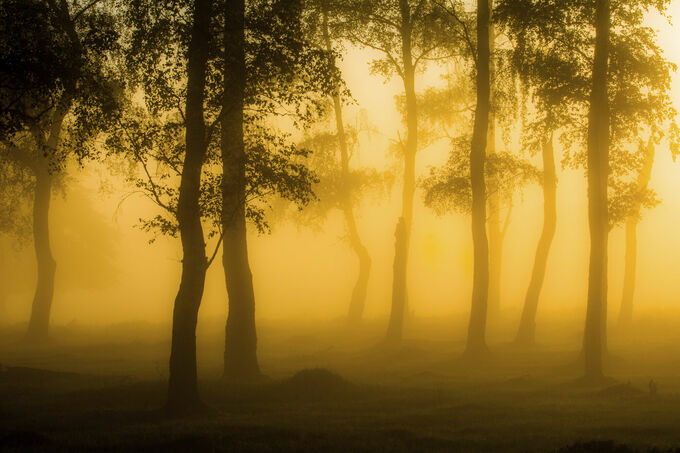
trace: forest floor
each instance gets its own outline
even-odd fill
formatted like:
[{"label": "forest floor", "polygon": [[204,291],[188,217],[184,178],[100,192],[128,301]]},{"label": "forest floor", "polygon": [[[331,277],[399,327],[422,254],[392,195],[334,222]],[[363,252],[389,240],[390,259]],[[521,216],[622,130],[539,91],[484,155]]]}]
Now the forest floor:
[{"label": "forest floor", "polygon": [[[479,363],[461,360],[462,341],[447,340],[445,324],[424,326],[397,348],[380,346],[377,324],[351,330],[339,324],[326,328],[260,326],[260,362],[266,378],[257,383],[239,385],[221,380],[221,322],[202,327],[199,337],[200,391],[210,410],[187,418],[172,418],[160,411],[165,397],[168,350],[167,326],[140,323],[105,327],[56,327],[50,345],[28,345],[21,341],[22,325],[4,329],[0,335],[0,451],[235,451],[244,452],[381,451],[626,452],[671,451],[680,446],[680,344],[673,338],[650,340],[635,349],[630,335],[613,336],[607,373],[614,379],[593,386],[581,383],[577,342],[564,341],[523,350],[501,342],[491,343],[491,355]],[[657,383],[657,395],[648,390],[651,378]]]}]

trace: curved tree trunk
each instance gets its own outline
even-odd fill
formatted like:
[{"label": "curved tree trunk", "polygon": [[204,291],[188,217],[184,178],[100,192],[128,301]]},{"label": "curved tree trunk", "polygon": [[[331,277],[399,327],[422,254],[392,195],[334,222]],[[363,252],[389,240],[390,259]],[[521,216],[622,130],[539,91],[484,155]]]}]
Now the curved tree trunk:
[{"label": "curved tree trunk", "polygon": [[181,283],[174,303],[171,352],[169,364],[168,409],[177,412],[187,412],[201,405],[197,382],[196,341],[196,328],[199,309],[204,289],[207,262],[199,204],[202,168],[206,154],[206,131],[204,115],[204,101],[212,0],[196,0],[193,13],[194,21],[188,55],[187,71],[188,75],[186,105],[186,151],[180,184],[177,216],[183,252]]},{"label": "curved tree trunk", "polygon": [[[626,220],[625,234],[626,238],[625,259],[625,265],[621,306],[619,316],[619,326],[628,327],[632,323],[633,315],[633,300],[635,287],[637,256],[637,228],[640,216],[640,202],[638,201],[635,206],[632,215]],[[639,193],[643,193],[647,189],[650,179],[655,156],[655,147],[651,138],[648,144],[644,151],[645,153],[643,166],[638,176],[637,182],[637,186]]]},{"label": "curved tree trunk", "polygon": [[359,273],[352,294],[348,315],[348,321],[351,323],[358,323],[362,318],[364,311],[371,266],[371,258],[366,248],[361,241],[357,230],[353,212],[351,209],[345,211],[345,215],[350,235],[350,241],[352,248],[357,256],[359,263]]},{"label": "curved tree trunk", "polygon": [[255,299],[251,272],[248,257],[246,222],[246,158],[244,140],[244,112],[246,73],[245,50],[245,0],[228,1],[225,12],[224,55],[225,60],[222,129],[223,202],[222,207],[222,225],[224,237],[223,254],[223,263],[229,302],[229,311],[225,331],[224,376],[229,379],[245,380],[259,376],[260,372],[257,358],[257,338],[255,320]]},{"label": "curved tree trunk", "polygon": [[27,338],[32,341],[45,341],[48,336],[50,315],[54,291],[56,264],[51,251],[49,224],[49,214],[51,198],[52,178],[47,168],[39,168],[35,173],[35,181],[33,215],[33,232],[34,246],[37,263],[37,282],[28,329]]},{"label": "curved tree trunk", "polygon": [[400,0],[402,49],[403,67],[403,79],[405,91],[406,105],[407,140],[403,147],[404,153],[404,178],[402,200],[402,214],[397,223],[395,231],[395,252],[393,270],[392,304],[386,338],[387,343],[398,344],[402,341],[404,320],[406,314],[408,301],[407,276],[409,250],[415,190],[415,160],[417,149],[417,104],[415,88],[415,71],[412,54],[412,29],[410,8],[408,0]]},{"label": "curved tree trunk", "polygon": [[549,253],[556,229],[556,188],[557,182],[554,155],[553,141],[552,136],[542,144],[544,210],[543,229],[537,246],[534,264],[529,285],[527,290],[521,319],[516,339],[516,343],[527,346],[535,343],[535,324],[538,302],[543,285]]},{"label": "curved tree trunk", "polygon": [[593,83],[590,104],[588,135],[588,184],[590,240],[591,244],[589,267],[587,308],[584,338],[585,376],[589,379],[600,379],[603,375],[603,357],[606,347],[607,287],[608,213],[607,181],[609,170],[609,112],[607,88],[609,44],[610,12],[610,0],[596,0],[596,12],[595,16],[596,38],[592,79]]},{"label": "curved tree trunk", "polygon": [[[353,291],[348,313],[348,321],[354,324],[361,320],[364,310],[371,263],[371,258],[359,235],[351,197],[349,161],[349,154],[343,118],[342,104],[340,94],[337,90],[332,97],[336,122],[336,128],[341,160],[342,196],[342,207],[349,235],[350,244],[359,261],[359,273]],[[324,8],[322,12],[323,18],[323,37],[326,50],[330,52],[333,50],[328,28],[327,12]]]},{"label": "curved tree trunk", "polygon": [[486,228],[486,202],[485,169],[487,138],[487,130],[489,122],[490,100],[490,44],[489,39],[490,5],[488,0],[477,0],[477,33],[478,51],[477,74],[477,99],[470,157],[470,173],[472,193],[472,229],[474,253],[473,285],[470,317],[465,356],[476,357],[487,352],[486,327],[488,303],[489,275],[489,252]]},{"label": "curved tree trunk", "polygon": [[371,265],[371,259],[367,249],[362,242],[358,231],[349,185],[350,180],[349,161],[349,155],[343,121],[340,97],[336,95],[333,97],[338,135],[340,145],[343,188],[343,197],[342,207],[348,231],[350,244],[358,259],[359,263],[359,273],[352,294],[348,315],[348,321],[351,323],[356,323],[361,320],[364,311],[369,277]]}]

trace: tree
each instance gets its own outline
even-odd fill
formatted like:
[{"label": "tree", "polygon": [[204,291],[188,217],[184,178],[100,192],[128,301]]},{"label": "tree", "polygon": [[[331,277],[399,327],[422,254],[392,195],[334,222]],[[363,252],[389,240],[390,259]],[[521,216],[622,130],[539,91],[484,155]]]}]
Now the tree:
[{"label": "tree", "polygon": [[[449,158],[443,167],[431,167],[429,175],[420,181],[424,191],[424,204],[440,215],[453,210],[465,214],[471,214],[470,156],[469,152],[471,139],[470,132],[472,117],[470,106],[474,101],[475,94],[473,83],[469,76],[470,68],[464,66],[457,73],[449,74],[447,87],[440,89],[428,89],[419,99],[419,111],[428,124],[423,124],[421,128],[432,127],[440,131],[449,142],[450,148]],[[513,197],[531,183],[540,182],[541,174],[532,164],[508,151],[497,151],[495,148],[493,153],[488,155],[485,164],[485,177],[487,181],[494,181],[493,205],[497,208],[502,205],[507,206],[504,218],[498,230],[498,240],[502,244],[511,220],[514,205]],[[507,90],[499,84],[495,86],[497,119],[507,128],[512,122],[513,115],[507,112],[512,109]],[[487,205],[490,209],[492,194],[488,193]],[[487,220],[487,228],[493,228]]]},{"label": "tree", "polygon": [[206,157],[208,143],[204,110],[207,69],[211,39],[210,26],[214,3],[210,0],[194,0],[191,37],[187,51],[186,81],[185,136],[185,153],[178,196],[176,216],[182,244],[183,255],[181,281],[174,305],[167,407],[173,411],[185,411],[193,409],[201,404],[197,386],[196,342],[196,327],[198,313],[203,293],[207,262],[199,201],[201,189],[202,167]]},{"label": "tree", "polygon": [[608,75],[610,15],[610,0],[596,0],[594,25],[596,33],[592,75],[592,85],[588,123],[588,163],[587,170],[588,180],[589,222],[591,247],[589,264],[587,309],[584,339],[585,365],[586,378],[597,379],[603,376],[602,365],[604,329],[606,321],[607,291],[608,206],[607,183],[609,168],[609,103],[607,91]]},{"label": "tree", "polygon": [[[340,86],[339,84],[332,95],[333,107],[335,117],[337,142],[340,153],[340,185],[338,192],[340,203],[339,203],[344,215],[350,244],[359,262],[359,273],[353,290],[348,312],[348,322],[357,323],[362,317],[364,309],[371,265],[371,259],[367,249],[361,239],[358,229],[354,209],[353,196],[351,184],[352,177],[350,167],[350,156],[346,128],[343,117],[342,100]],[[328,23],[328,9],[322,4],[322,14],[321,32],[324,49],[331,55],[334,51]]]},{"label": "tree", "polygon": [[[184,251],[182,278],[175,305],[168,408],[178,412],[191,411],[202,404],[198,395],[195,333],[197,317],[207,268],[212,264],[223,243],[228,243],[225,254],[234,254],[234,232],[223,228],[223,181],[233,182],[229,167],[224,179],[220,136],[227,118],[233,118],[234,108],[224,103],[233,89],[224,90],[225,80],[233,80],[233,50],[217,38],[224,28],[225,3],[204,1],[179,5],[142,1],[131,2],[125,15],[132,30],[125,63],[134,84],[128,96],[129,104],[126,116],[117,123],[115,133],[108,135],[107,146],[114,161],[119,157],[132,164],[132,169],[123,167],[127,180],[160,208],[159,214],[142,220],[141,227],[148,232],[181,237]],[[276,71],[279,67],[300,69],[287,59],[297,58],[299,54],[289,55],[289,40],[272,55],[262,44],[262,36],[272,40],[282,35],[267,35],[273,24],[263,18],[249,48],[250,68],[257,78],[248,81],[259,85],[247,87],[263,97],[249,105],[248,122],[241,132],[247,151],[241,170],[244,191],[239,199],[246,219],[252,221],[260,232],[267,231],[266,198],[275,194],[304,203],[309,199],[313,178],[301,161],[307,153],[287,144],[285,139],[264,125],[263,117],[280,105],[279,101],[288,91],[276,98],[272,87],[291,86],[293,80]],[[207,256],[205,241],[215,238],[213,251]],[[264,81],[271,81],[271,90],[262,88]],[[236,277],[230,267],[228,284]],[[138,90],[142,90],[144,102],[140,105]],[[231,348],[233,343],[230,337],[226,347]]]},{"label": "tree", "polygon": [[[343,125],[342,134],[338,133],[336,118],[332,118],[335,128],[328,129],[326,122],[318,124],[298,145],[311,151],[307,164],[319,181],[312,187],[316,198],[306,208],[295,215],[295,220],[318,229],[330,212],[336,209],[342,213],[346,223],[346,234],[343,238],[358,257],[360,264],[359,274],[352,292],[347,317],[348,323],[355,324],[360,321],[363,313],[370,267],[370,256],[360,239],[355,213],[366,199],[372,196],[376,198],[384,196],[390,185],[389,176],[372,168],[354,168],[350,166],[354,157],[359,153],[359,138],[362,133],[370,134],[371,126],[366,124],[366,120],[361,113],[354,124]],[[339,143],[344,140],[347,162],[343,157],[343,149]]]},{"label": "tree", "polygon": [[642,207],[652,207],[656,201],[650,193],[648,188],[655,156],[655,143],[651,137],[647,144],[640,142],[640,151],[644,157],[642,165],[638,173],[636,182],[629,193],[632,203],[628,208],[625,217],[625,262],[621,303],[619,314],[619,324],[625,328],[632,323],[633,313],[633,301],[637,262],[637,227],[640,220]]},{"label": "tree", "polygon": [[476,41],[471,37],[469,23],[460,5],[455,2],[450,2],[441,5],[443,11],[462,27],[463,44],[474,60],[476,75],[476,102],[470,146],[470,170],[471,208],[474,264],[473,265],[473,283],[471,309],[466,346],[464,356],[476,358],[488,352],[486,341],[486,330],[489,290],[489,244],[486,225],[487,219],[487,189],[485,176],[491,106],[491,73],[492,69],[491,40],[491,12],[489,0],[477,0],[476,5]]},{"label": "tree", "polygon": [[[130,81],[126,114],[117,124],[105,143],[110,157],[120,156],[133,167],[126,172],[127,179],[161,208],[161,213],[150,219],[142,219],[142,227],[148,231],[180,237],[183,255],[179,288],[174,303],[166,410],[180,414],[195,411],[203,406],[198,392],[196,350],[196,330],[198,314],[203,294],[206,271],[212,260],[207,257],[203,222],[213,214],[209,188],[212,180],[206,164],[218,114],[211,108],[213,71],[215,53],[216,1],[200,0],[162,4],[143,0],[134,0],[126,4],[125,19],[130,31],[125,47],[125,58],[122,63]],[[140,90],[143,95],[142,105],[137,101]],[[210,227],[209,238],[216,234]]]},{"label": "tree", "polygon": [[[490,47],[494,53],[490,65],[492,77],[492,88],[490,118],[488,134],[488,158],[492,161],[485,170],[486,181],[489,187],[487,197],[487,229],[489,233],[489,292],[489,310],[495,312],[500,310],[502,256],[503,246],[513,209],[513,195],[532,179],[533,170],[529,164],[507,152],[501,152],[498,159],[493,158],[497,152],[497,129],[501,130],[503,143],[507,149],[512,127],[516,124],[518,107],[515,81],[504,49],[495,49],[490,34]],[[474,44],[470,41],[467,53],[454,57],[453,62],[457,72],[447,74],[447,86],[440,89],[428,89],[419,99],[420,117],[426,121],[420,128],[425,131],[433,126],[450,141],[452,151],[448,162],[440,171],[433,169],[424,183],[426,189],[425,202],[437,211],[445,205],[464,213],[470,213],[469,200],[453,192],[457,190],[468,190],[470,185],[459,179],[460,184],[448,184],[460,178],[469,176],[469,156],[462,152],[461,146],[469,146],[474,100],[474,81],[470,75],[474,70],[475,62],[470,57],[474,52]],[[445,10],[467,27],[472,28],[470,15],[458,10],[455,5],[448,4]],[[448,195],[450,200],[438,199]]]},{"label": "tree", "polygon": [[311,189],[315,180],[302,161],[310,153],[293,145],[287,136],[266,124],[267,119],[286,117],[298,128],[312,123],[323,110],[323,98],[335,90],[340,78],[328,52],[313,45],[304,34],[304,4],[298,0],[257,1],[228,2],[224,9],[225,32],[222,44],[224,75],[220,104],[222,108],[220,153],[223,176],[221,182],[221,225],[224,236],[223,260],[229,303],[229,312],[225,332],[224,376],[229,379],[246,380],[257,378],[260,373],[257,357],[257,338],[255,320],[255,297],[248,255],[246,218],[253,218],[266,228],[264,207],[256,203],[270,194],[279,194],[302,205],[308,204],[313,195]]},{"label": "tree", "polygon": [[509,60],[511,72],[518,75],[524,91],[524,98],[534,110],[530,113],[525,107],[522,114],[522,135],[523,147],[532,154],[540,150],[543,166],[542,184],[543,192],[543,227],[536,249],[534,263],[524,302],[516,343],[526,346],[535,343],[535,322],[539,299],[546,273],[548,257],[556,229],[557,214],[556,203],[556,191],[557,181],[554,150],[554,136],[557,129],[570,125],[570,108],[574,101],[571,88],[579,82],[575,79],[568,51],[569,41],[555,39],[554,45],[546,46],[543,40],[551,38],[561,26],[561,22],[548,15],[527,15],[525,8],[531,5],[513,0],[500,0],[495,11],[495,18],[505,34],[511,38],[512,43]]},{"label": "tree", "polygon": [[413,206],[415,191],[415,159],[419,148],[418,133],[418,115],[416,91],[416,74],[429,59],[450,49],[450,37],[442,33],[444,19],[435,3],[427,0],[384,0],[379,1],[349,0],[335,3],[343,18],[342,33],[352,43],[380,52],[381,57],[371,62],[371,71],[388,78],[397,73],[404,86],[406,141],[399,140],[404,159],[402,210],[395,232],[395,253],[393,271],[392,304],[386,339],[388,343],[399,343],[403,335],[403,327],[407,304],[407,274],[411,228],[413,220]]},{"label": "tree", "polygon": [[[3,34],[1,48],[8,51],[2,55],[6,61],[2,68],[3,89],[11,100],[2,107],[2,137],[5,156],[29,170],[35,179],[32,220],[34,244],[38,266],[38,276],[27,336],[30,340],[41,341],[47,339],[53,294],[56,264],[51,251],[49,227],[49,213],[52,188],[58,173],[63,170],[69,157],[76,155],[82,159],[92,150],[88,145],[97,132],[105,128],[117,114],[117,94],[120,84],[110,71],[107,57],[116,51],[118,35],[114,25],[116,17],[104,1],[67,3],[54,0],[19,2],[11,0],[3,4],[1,17],[9,33]],[[25,76],[12,71],[27,66],[29,81],[35,80],[37,85],[33,86],[20,79]],[[31,30],[37,30],[38,43],[33,39]],[[43,68],[40,61],[44,58],[47,65]],[[16,19],[27,20],[21,24],[16,23]]]},{"label": "tree", "polygon": [[[501,205],[498,195],[497,185],[501,182],[495,177],[487,175],[488,195],[487,205],[488,213],[487,223],[489,254],[489,285],[488,304],[490,316],[497,315],[500,310],[501,300],[501,282],[503,247],[505,232],[502,226],[500,217]],[[489,63],[491,89],[490,100],[489,123],[487,134],[487,156],[493,156],[496,152],[496,127],[498,104],[497,88],[499,84],[496,61],[496,28],[493,15],[493,0],[489,0],[490,15],[489,26],[489,49],[491,57]]]},{"label": "tree", "polygon": [[472,195],[472,226],[474,253],[474,268],[471,313],[465,354],[469,356],[479,356],[487,351],[485,336],[489,282],[489,254],[486,227],[486,199],[485,166],[490,104],[490,38],[489,34],[490,12],[488,0],[477,0],[477,83],[476,87],[477,99],[470,155],[470,180]]},{"label": "tree", "polygon": [[224,377],[236,379],[252,379],[260,374],[257,356],[257,337],[255,323],[255,298],[247,248],[245,203],[246,191],[245,171],[246,155],[244,135],[244,119],[246,80],[247,75],[245,42],[246,22],[246,11],[245,0],[227,2],[225,11],[223,108],[221,148],[223,174],[222,181],[222,226],[224,234],[223,264],[229,299],[229,313],[225,330]]},{"label": "tree", "polygon": [[[535,112],[524,112],[524,141],[528,149],[546,149],[543,145],[549,137],[556,136],[565,148],[566,156],[563,162],[572,168],[587,167],[588,124],[584,121],[592,99],[594,41],[590,34],[594,26],[592,5],[585,2],[537,2],[521,0],[501,0],[496,9],[496,17],[512,40],[512,66],[520,77],[529,101]],[[642,1],[633,3],[614,3],[611,12],[607,74],[610,132],[607,170],[608,228],[617,223],[631,203],[631,176],[640,170],[644,156],[637,144],[642,136],[660,134],[662,130],[673,137],[675,113],[668,95],[669,73],[674,67],[665,60],[655,40],[655,32],[643,24],[646,10],[651,7],[665,9],[664,4]],[[552,237],[554,211],[547,202],[554,196],[546,192],[544,231],[537,250],[537,257],[526,299],[517,340],[528,344],[534,341],[537,300],[545,271],[546,239]]]},{"label": "tree", "polygon": [[542,183],[544,200],[543,209],[543,228],[537,246],[530,280],[526,294],[516,341],[519,345],[532,345],[535,341],[535,322],[539,298],[545,277],[550,248],[555,235],[557,219],[556,196],[557,182],[554,153],[553,136],[551,135],[541,143],[541,153],[543,165],[543,179]]}]

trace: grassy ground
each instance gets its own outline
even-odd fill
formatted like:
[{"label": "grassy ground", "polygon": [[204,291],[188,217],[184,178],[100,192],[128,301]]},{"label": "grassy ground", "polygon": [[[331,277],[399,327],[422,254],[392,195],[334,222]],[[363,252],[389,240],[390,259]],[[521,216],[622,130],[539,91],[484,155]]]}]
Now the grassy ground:
[{"label": "grassy ground", "polygon": [[[649,339],[635,349],[629,336],[614,337],[608,369],[614,380],[590,387],[578,381],[580,370],[576,345],[540,346],[526,352],[500,342],[493,344],[492,355],[479,364],[461,361],[462,342],[447,338],[445,324],[423,324],[402,347],[389,349],[379,346],[379,333],[371,325],[349,331],[339,324],[324,329],[261,327],[261,366],[268,378],[257,384],[236,386],[220,380],[221,324],[205,326],[199,339],[201,392],[211,411],[182,419],[171,419],[158,410],[164,401],[168,348],[165,327],[141,324],[99,328],[56,328],[50,346],[32,346],[21,343],[20,327],[5,329],[0,339],[0,451],[494,451],[576,451],[619,452],[671,450],[680,444],[680,376],[673,342]],[[658,384],[658,395],[651,395],[647,385],[652,377]],[[332,370],[297,373],[305,369]]]}]

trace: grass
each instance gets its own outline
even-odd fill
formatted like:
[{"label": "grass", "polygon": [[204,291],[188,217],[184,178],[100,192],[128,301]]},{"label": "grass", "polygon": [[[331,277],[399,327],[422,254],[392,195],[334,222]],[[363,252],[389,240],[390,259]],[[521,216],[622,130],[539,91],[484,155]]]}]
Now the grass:
[{"label": "grass", "polygon": [[[20,342],[20,327],[7,329],[0,339],[0,451],[219,451],[258,452],[377,451],[628,452],[673,451],[680,443],[680,385],[675,350],[666,350],[666,355],[648,354],[614,338],[610,346],[616,353],[608,371],[614,380],[594,386],[580,385],[577,347],[538,347],[527,352],[499,342],[492,344],[492,357],[474,365],[460,359],[463,344],[443,337],[426,340],[408,340],[402,348],[380,348],[378,331],[369,325],[350,335],[340,325],[322,329],[296,327],[294,334],[273,327],[261,326],[261,364],[268,380],[248,386],[231,384],[220,379],[221,326],[217,324],[198,340],[202,398],[213,411],[185,418],[172,418],[159,411],[164,402],[168,345],[161,328],[112,327],[103,334],[95,329],[55,330],[53,344],[37,348]],[[659,385],[658,395],[652,395],[647,387],[651,375]],[[414,338],[429,338],[422,332],[414,331]]]}]

